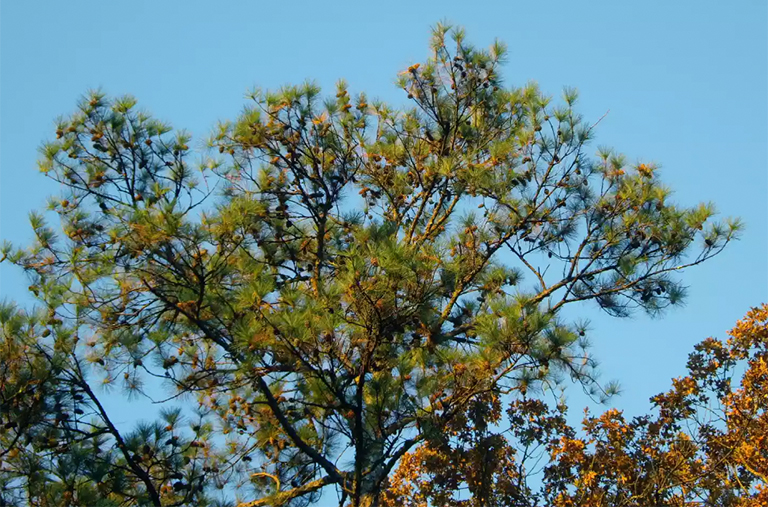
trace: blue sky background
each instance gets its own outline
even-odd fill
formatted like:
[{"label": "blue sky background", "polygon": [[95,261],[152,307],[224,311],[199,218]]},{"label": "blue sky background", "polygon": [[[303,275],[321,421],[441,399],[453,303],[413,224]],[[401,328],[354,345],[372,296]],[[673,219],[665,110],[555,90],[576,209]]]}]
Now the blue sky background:
[{"label": "blue sky background", "polygon": [[[768,301],[768,6],[764,0],[619,2],[613,1],[391,1],[387,2],[333,1],[69,1],[4,1],[0,7],[0,237],[22,244],[30,239],[27,212],[44,207],[46,196],[59,190],[35,169],[38,145],[54,135],[54,117],[73,111],[77,98],[89,88],[102,87],[109,95],[134,94],[142,107],[179,128],[189,129],[200,142],[219,120],[234,118],[245,104],[244,93],[254,85],[269,88],[314,78],[330,94],[337,78],[347,78],[351,91],[362,91],[397,105],[406,99],[392,84],[398,71],[427,57],[429,29],[437,20],[447,20],[466,27],[470,42],[486,47],[496,36],[510,45],[505,77],[510,86],[536,79],[545,91],[557,95],[565,85],[581,90],[580,111],[592,121],[611,111],[598,127],[595,145],[609,145],[635,159],[654,160],[662,165],[661,175],[683,205],[712,200],[725,215],[742,217],[747,226],[742,239],[719,257],[684,274],[691,291],[687,306],[656,321],[642,315],[621,321],[602,316],[589,306],[578,309],[593,321],[593,340],[605,379],[619,378],[625,391],[613,404],[633,414],[647,410],[648,397],[669,387],[669,378],[682,374],[691,345],[710,335],[721,336],[752,306]],[[0,295],[26,301],[26,281],[18,271],[0,264]],[[587,401],[572,393],[574,413]]]}]

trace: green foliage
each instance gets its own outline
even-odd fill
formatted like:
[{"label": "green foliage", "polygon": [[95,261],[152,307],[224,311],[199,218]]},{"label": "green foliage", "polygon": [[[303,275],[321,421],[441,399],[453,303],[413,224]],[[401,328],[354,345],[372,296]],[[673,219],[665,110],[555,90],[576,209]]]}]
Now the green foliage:
[{"label": "green foliage", "polygon": [[[37,499],[63,488],[71,505],[209,505],[216,486],[237,486],[238,499],[252,506],[311,501],[330,485],[355,507],[373,501],[398,460],[411,448],[440,434],[482,397],[552,387],[567,376],[595,390],[593,363],[586,350],[585,325],[560,318],[562,306],[590,300],[617,317],[639,309],[655,314],[680,301],[684,289],[676,273],[716,255],[738,234],[739,222],[712,223],[712,206],[685,208],[673,204],[650,164],[628,165],[622,156],[603,149],[593,161],[584,151],[594,129],[575,112],[576,90],[566,89],[559,105],[532,84],[504,88],[498,71],[507,49],[498,42],[485,52],[465,44],[463,31],[437,26],[427,62],[406,69],[397,80],[411,106],[399,109],[351,95],[342,80],[334,97],[323,100],[318,87],[310,83],[251,95],[252,103],[236,121],[219,124],[208,144],[212,150],[193,168],[189,137],[137,110],[133,97],[110,99],[96,91],[83,100],[77,113],[59,123],[55,140],[42,147],[40,169],[64,186],[64,194],[50,205],[60,217],[64,236],[59,240],[40,215],[30,216],[38,240],[28,249],[3,248],[3,255],[29,272],[33,291],[53,318],[47,329],[16,324],[2,335],[5,348],[24,338],[62,377],[44,381],[82,393],[83,412],[66,424],[32,419],[28,422],[65,440],[65,450],[54,456],[39,455],[34,443],[3,442],[20,451],[0,473],[4,482]],[[152,376],[166,380],[175,392],[197,398],[199,422],[184,429],[176,412],[123,436],[110,422],[89,382],[97,375],[136,394]],[[19,378],[35,374],[19,355]],[[40,418],[47,411],[38,406],[27,409]],[[15,391],[12,383],[3,385],[4,397]]]}]

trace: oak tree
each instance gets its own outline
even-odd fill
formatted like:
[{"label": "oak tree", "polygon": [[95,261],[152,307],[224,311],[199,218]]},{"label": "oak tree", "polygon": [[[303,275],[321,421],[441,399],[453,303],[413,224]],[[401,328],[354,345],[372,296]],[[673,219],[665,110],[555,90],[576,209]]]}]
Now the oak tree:
[{"label": "oak tree", "polygon": [[498,398],[477,401],[463,418],[456,418],[447,437],[426,442],[404,456],[388,484],[382,505],[417,507],[432,505],[463,506],[527,506],[584,507],[692,506],[735,507],[763,505],[768,501],[768,304],[751,310],[730,332],[726,342],[711,337],[696,345],[687,362],[688,375],[673,380],[671,389],[652,398],[653,412],[627,419],[620,410],[611,409],[598,416],[585,415],[581,429],[567,425],[565,404],[551,406],[541,399],[518,392],[507,408],[508,418],[500,425],[488,425],[500,421],[501,407]]}]

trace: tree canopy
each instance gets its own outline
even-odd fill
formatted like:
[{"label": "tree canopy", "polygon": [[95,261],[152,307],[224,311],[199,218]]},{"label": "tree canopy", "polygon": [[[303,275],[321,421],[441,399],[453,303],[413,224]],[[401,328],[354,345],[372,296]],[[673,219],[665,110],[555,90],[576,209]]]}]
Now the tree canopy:
[{"label": "tree canopy", "polygon": [[[645,506],[743,506],[766,505],[768,496],[768,304],[751,310],[731,331],[727,343],[711,337],[697,344],[687,363],[688,375],[673,380],[671,389],[652,398],[653,413],[626,419],[620,410],[611,409],[598,416],[586,415],[580,432],[565,421],[566,405],[550,406],[540,399],[522,397],[508,404],[509,432],[489,431],[491,424],[499,421],[502,407],[499,398],[478,401],[467,417],[453,422],[449,440],[425,442],[404,457],[391,479],[382,504],[390,506],[529,506],[533,505],[602,507]],[[531,481],[532,470],[524,468],[526,460],[540,463],[541,480]],[[469,499],[457,500],[463,487],[471,492]]]},{"label": "tree canopy", "polygon": [[[191,137],[139,110],[133,97],[110,98],[98,91],[85,96],[74,114],[57,122],[56,137],[41,148],[40,170],[62,184],[62,194],[51,199],[47,211],[60,217],[60,234],[43,212],[29,216],[36,240],[25,249],[4,245],[2,256],[27,271],[38,306],[26,312],[7,302],[2,308],[2,411],[0,505],[269,505],[308,504],[335,490],[341,506],[449,504],[466,487],[477,505],[535,505],[540,497],[565,505],[588,498],[600,506],[635,498],[621,488],[650,460],[678,459],[683,445],[652,428],[680,425],[677,407],[663,421],[625,422],[616,411],[587,422],[582,440],[533,394],[573,380],[598,397],[610,396],[613,387],[599,385],[589,347],[587,322],[564,319],[561,309],[575,303],[593,304],[619,318],[638,310],[656,315],[685,298],[681,271],[715,256],[739,233],[738,220],[715,221],[713,205],[677,206],[650,162],[633,163],[609,149],[586,153],[596,127],[574,111],[578,93],[569,88],[555,101],[533,85],[505,86],[499,72],[507,51],[500,41],[483,51],[466,43],[463,30],[437,25],[426,62],[410,66],[397,78],[408,104],[398,108],[350,91],[343,81],[329,99],[312,83],[253,94],[241,117],[218,126],[202,150],[193,150]],[[116,426],[101,401],[102,386],[155,397],[160,386],[167,390],[160,418],[128,430]],[[495,427],[507,421],[518,439],[547,446],[551,456],[544,496],[528,494],[528,458],[516,455]],[[761,465],[744,457],[753,469],[737,477],[748,490]],[[613,475],[604,474],[609,459],[631,463]],[[574,469],[582,483],[569,482]],[[505,420],[501,407],[512,400]]]}]

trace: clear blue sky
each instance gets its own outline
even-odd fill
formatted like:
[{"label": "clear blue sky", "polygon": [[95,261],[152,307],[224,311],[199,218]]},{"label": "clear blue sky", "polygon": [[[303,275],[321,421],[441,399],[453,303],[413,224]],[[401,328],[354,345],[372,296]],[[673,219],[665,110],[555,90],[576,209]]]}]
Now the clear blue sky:
[{"label": "clear blue sky", "polygon": [[[101,87],[110,94],[133,93],[143,107],[177,127],[189,129],[200,140],[218,120],[233,118],[245,103],[244,92],[253,85],[269,88],[313,78],[327,90],[342,76],[355,89],[399,105],[405,100],[392,83],[399,70],[426,57],[429,27],[442,18],[466,27],[470,41],[486,46],[495,36],[509,43],[510,55],[505,74],[508,85],[536,79],[544,90],[556,95],[567,84],[581,91],[580,112],[595,120],[611,109],[598,128],[596,145],[611,145],[631,158],[653,159],[663,165],[662,177],[676,192],[678,203],[714,202],[725,215],[739,216],[747,223],[744,238],[721,256],[685,274],[691,292],[687,305],[656,321],[642,316],[619,322],[584,309],[593,320],[595,351],[603,363],[604,377],[620,379],[625,393],[613,404],[634,413],[646,410],[648,397],[668,387],[670,378],[681,374],[692,344],[710,335],[722,336],[749,307],[768,301],[768,6],[764,0],[619,2],[613,1],[390,1],[386,2],[318,1],[77,1],[4,1],[0,11],[0,238],[24,243],[30,236],[25,214],[44,205],[46,195],[58,189],[35,170],[37,145],[54,134],[53,118],[73,110],[77,98],[89,88]],[[27,283],[14,269],[1,265],[0,291],[4,297],[23,298]]]}]

